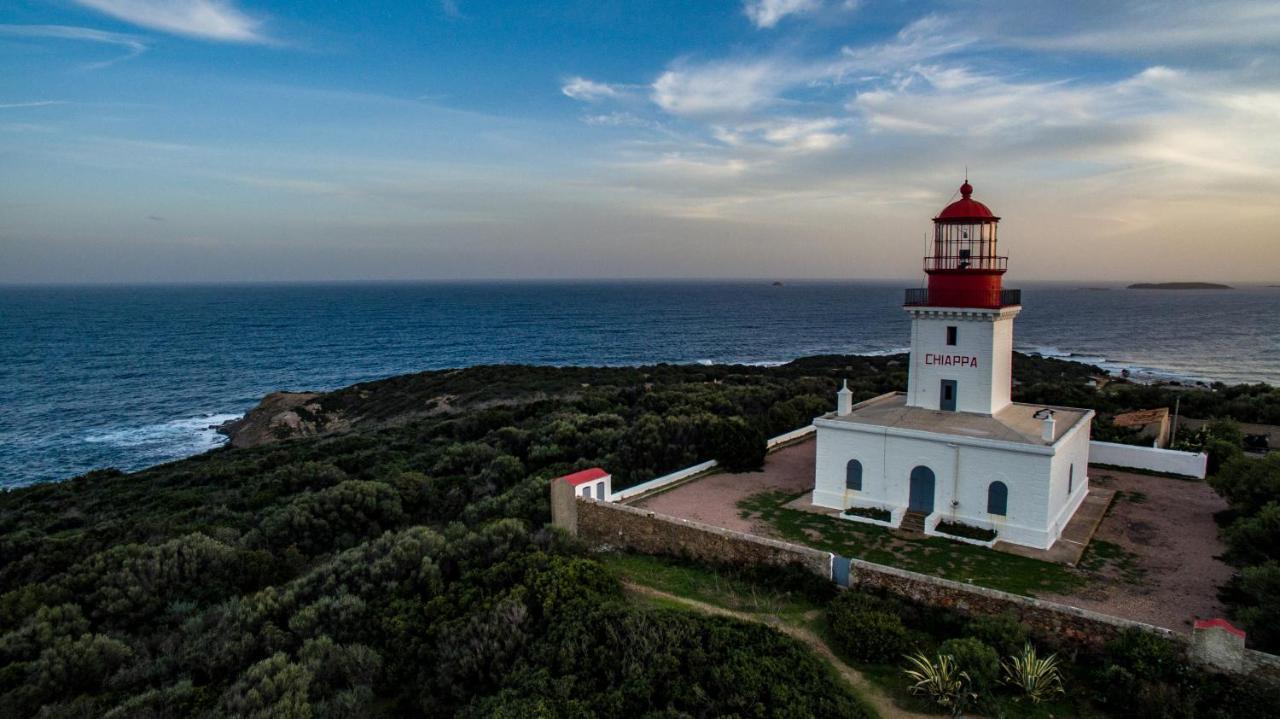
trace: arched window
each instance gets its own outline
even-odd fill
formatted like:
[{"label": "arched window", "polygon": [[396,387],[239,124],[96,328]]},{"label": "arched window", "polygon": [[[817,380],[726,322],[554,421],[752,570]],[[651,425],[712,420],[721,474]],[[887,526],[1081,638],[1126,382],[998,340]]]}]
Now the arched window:
[{"label": "arched window", "polygon": [[998,515],[1002,516],[1007,515],[1008,489],[1006,483],[999,481],[995,481],[990,484],[988,490],[988,500],[987,513]]},{"label": "arched window", "polygon": [[862,491],[862,465],[858,460],[854,459],[848,462],[846,466],[846,490]]}]

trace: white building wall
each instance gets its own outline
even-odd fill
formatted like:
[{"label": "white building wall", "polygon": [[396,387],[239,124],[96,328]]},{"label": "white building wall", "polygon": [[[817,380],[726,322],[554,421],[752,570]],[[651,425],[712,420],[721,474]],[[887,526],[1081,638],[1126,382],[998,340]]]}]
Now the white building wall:
[{"label": "white building wall", "polygon": [[1088,470],[1091,423],[1093,416],[1092,411],[1082,420],[1078,422],[1056,443],[1049,499],[1049,523],[1048,530],[1056,539],[1088,492]]},{"label": "white building wall", "polygon": [[1095,441],[1090,441],[1090,458],[1092,462],[1122,467],[1135,468],[1177,474],[1203,479],[1207,473],[1207,455],[1203,453],[1189,452]]},{"label": "white building wall", "polygon": [[[940,409],[942,379],[955,380],[957,384],[957,410],[991,415],[1009,403],[1011,375],[1012,321],[1021,308],[1013,307],[1000,310],[926,308],[908,308],[913,320],[910,376],[908,390],[908,405],[936,410]],[[946,343],[948,326],[957,327],[957,344],[952,346]],[[962,358],[959,363],[948,364],[942,358]]]},{"label": "white building wall", "polygon": [[[1013,444],[948,442],[945,438],[904,436],[876,427],[818,420],[815,484],[812,500],[815,505],[846,510],[850,506],[881,507],[891,510],[893,524],[900,522],[909,502],[910,471],[921,464],[932,469],[935,479],[934,510],[926,527],[931,528],[942,518],[997,530],[1000,540],[1041,548],[1051,547],[1088,492],[1089,422],[1080,422],[1061,439],[1051,455],[1048,447],[1027,446],[1023,448]],[[1003,481],[1008,489],[1007,513],[1003,516],[988,513],[988,488],[993,481]],[[845,491],[845,467],[850,458],[863,463],[863,491]],[[1071,464],[1075,465],[1071,492],[1066,491]]]}]

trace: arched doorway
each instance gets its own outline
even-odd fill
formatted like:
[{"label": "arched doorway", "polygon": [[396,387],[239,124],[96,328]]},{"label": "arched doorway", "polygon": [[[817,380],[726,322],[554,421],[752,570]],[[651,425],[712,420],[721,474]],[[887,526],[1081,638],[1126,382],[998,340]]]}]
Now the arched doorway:
[{"label": "arched doorway", "polygon": [[930,514],[934,508],[935,476],[932,470],[922,465],[914,467],[910,473],[909,492],[909,510],[922,513],[926,515]]}]

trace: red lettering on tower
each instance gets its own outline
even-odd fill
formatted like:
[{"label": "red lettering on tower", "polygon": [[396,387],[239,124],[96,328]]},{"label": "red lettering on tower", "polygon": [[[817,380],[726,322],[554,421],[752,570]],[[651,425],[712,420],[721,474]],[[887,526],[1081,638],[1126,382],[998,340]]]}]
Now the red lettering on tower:
[{"label": "red lettering on tower", "polygon": [[929,365],[954,366],[978,368],[978,359],[976,356],[956,355],[943,355],[931,353],[924,354],[924,364]]}]

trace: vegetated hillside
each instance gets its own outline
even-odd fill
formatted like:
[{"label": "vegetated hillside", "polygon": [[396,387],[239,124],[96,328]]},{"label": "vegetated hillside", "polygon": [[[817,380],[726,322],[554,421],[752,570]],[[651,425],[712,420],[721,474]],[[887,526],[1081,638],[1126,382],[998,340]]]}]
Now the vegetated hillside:
[{"label": "vegetated hillside", "polygon": [[[547,531],[547,478],[585,466],[606,465],[624,485],[713,456],[744,466],[762,461],[764,436],[798,427],[831,406],[838,379],[847,377],[859,399],[906,384],[902,358],[817,357],[775,368],[671,366],[621,369],[500,367],[426,373],[361,385],[311,399],[348,419],[345,431],[249,448],[227,448],[129,475],[110,470],[0,494],[0,716],[461,716],[858,716],[861,710],[820,663],[794,643],[765,630],[707,618],[638,610],[621,600],[616,580],[558,534]],[[1083,384],[1093,369],[1066,362],[1019,357],[1015,365],[1021,391],[1068,403],[1078,396],[1093,402],[1112,401]],[[420,411],[438,397],[448,397],[448,409]]]}]

